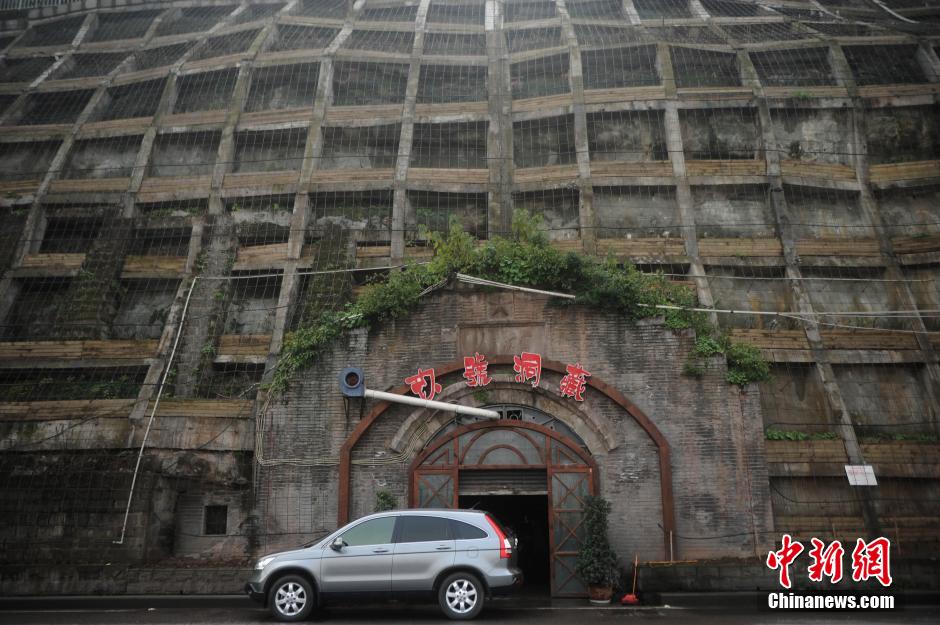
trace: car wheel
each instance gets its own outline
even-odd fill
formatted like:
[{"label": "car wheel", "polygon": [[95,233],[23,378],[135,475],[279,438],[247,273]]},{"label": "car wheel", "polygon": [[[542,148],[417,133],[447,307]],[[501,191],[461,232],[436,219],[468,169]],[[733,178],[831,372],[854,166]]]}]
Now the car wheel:
[{"label": "car wheel", "polygon": [[474,574],[459,572],[446,577],[439,588],[438,597],[440,607],[446,617],[455,620],[469,620],[475,618],[483,608],[485,597],[485,591],[482,584]]},{"label": "car wheel", "polygon": [[272,615],[279,621],[286,622],[294,622],[306,619],[314,609],[316,600],[312,586],[308,580],[298,575],[289,575],[277,579],[272,585],[269,592],[269,604]]}]

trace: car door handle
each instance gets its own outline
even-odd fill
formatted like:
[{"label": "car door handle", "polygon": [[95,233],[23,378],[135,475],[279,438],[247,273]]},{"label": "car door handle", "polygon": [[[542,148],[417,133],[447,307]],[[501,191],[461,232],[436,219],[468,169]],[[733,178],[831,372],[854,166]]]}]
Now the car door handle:
[{"label": "car door handle", "polygon": [[450,546],[446,545],[441,545],[436,547],[436,550],[442,550],[440,551],[446,550],[450,550],[451,548]]},{"label": "car door handle", "polygon": [[373,550],[373,553],[388,553],[389,551],[389,549],[383,548],[378,548]]}]

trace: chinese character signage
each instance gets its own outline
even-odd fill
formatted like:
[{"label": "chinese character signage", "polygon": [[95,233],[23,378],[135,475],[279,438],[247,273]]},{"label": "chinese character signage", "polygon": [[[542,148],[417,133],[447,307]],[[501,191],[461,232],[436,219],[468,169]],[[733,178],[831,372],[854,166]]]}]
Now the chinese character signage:
[{"label": "chinese character signage", "polygon": [[[863,582],[873,578],[886,588],[893,582],[890,572],[890,542],[888,538],[880,537],[868,542],[859,537],[851,554],[852,580],[856,582]],[[828,545],[814,536],[811,540],[812,548],[808,552],[811,562],[808,567],[808,577],[811,581],[820,582],[825,578],[835,585],[843,578],[843,558],[845,551],[840,541],[836,540]],[[789,589],[792,585],[789,568],[804,550],[804,545],[798,541],[794,541],[789,534],[783,534],[781,549],[769,552],[766,559],[766,565],[773,570],[778,570],[778,580],[781,587]]]},{"label": "chinese character signage", "polygon": [[425,370],[419,368],[418,373],[405,379],[405,384],[409,386],[412,393],[425,400],[431,400],[441,391],[442,386],[435,381],[435,373],[433,368]]},{"label": "chinese character signage", "polygon": [[[533,387],[539,387],[542,373],[542,357],[539,353],[524,352],[513,356],[514,381],[523,384],[529,384]],[[587,378],[592,375],[579,363],[566,365],[566,373],[560,381],[558,391],[562,397],[571,398],[579,402],[584,401],[584,394],[587,384]],[[472,356],[467,356],[463,358],[464,368],[463,377],[467,386],[473,388],[486,387],[492,380],[488,372],[488,364],[486,356],[477,352]],[[441,391],[441,385],[435,381],[435,372],[433,368],[425,369],[419,368],[417,374],[406,378],[404,382],[410,388],[411,392],[422,399],[431,400]]]},{"label": "chinese character signage", "polygon": [[522,354],[513,357],[514,362],[513,369],[516,372],[515,381],[523,383],[530,382],[533,387],[538,387],[540,382],[541,374],[541,355],[527,352],[522,352]]},{"label": "chinese character signage", "polygon": [[484,356],[476,352],[473,357],[464,357],[464,376],[467,386],[472,387],[480,387],[488,385],[492,381],[487,372],[488,364]]}]

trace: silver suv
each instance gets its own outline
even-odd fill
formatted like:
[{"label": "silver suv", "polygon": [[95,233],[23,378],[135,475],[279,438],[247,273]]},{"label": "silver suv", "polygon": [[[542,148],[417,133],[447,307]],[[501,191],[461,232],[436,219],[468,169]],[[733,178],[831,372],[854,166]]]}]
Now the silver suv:
[{"label": "silver suv", "polygon": [[448,618],[462,620],[474,619],[482,610],[486,598],[510,591],[522,583],[522,573],[516,565],[514,553],[515,541],[492,516],[478,510],[433,510],[424,509],[378,513],[356,520],[316,543],[300,549],[267,555],[258,561],[244,589],[252,598],[267,604],[276,619],[291,622],[305,619],[319,606],[330,600],[360,598],[435,598]]}]

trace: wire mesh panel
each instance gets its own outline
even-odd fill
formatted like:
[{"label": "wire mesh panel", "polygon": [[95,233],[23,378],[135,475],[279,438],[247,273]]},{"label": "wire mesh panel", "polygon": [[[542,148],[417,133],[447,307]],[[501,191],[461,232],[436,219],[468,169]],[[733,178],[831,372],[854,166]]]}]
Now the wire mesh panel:
[{"label": "wire mesh panel", "polygon": [[712,17],[750,17],[765,14],[759,6],[744,3],[725,0],[700,0],[703,7]]},{"label": "wire mesh panel", "polygon": [[54,79],[63,79],[102,76],[106,75],[116,68],[127,57],[127,53],[102,53],[100,54],[76,54],[69,57],[50,77]]},{"label": "wire mesh panel", "polygon": [[505,4],[505,21],[510,22],[533,21],[557,17],[557,9],[554,2],[542,1],[516,1]]},{"label": "wire mesh panel", "polygon": [[192,43],[187,42],[177,44],[147,48],[134,54],[134,68],[137,70],[145,70],[170,65],[176,62],[192,47]]},{"label": "wire mesh panel", "polygon": [[223,109],[229,103],[237,78],[238,71],[234,69],[217,71],[195,73],[182,76],[177,80],[177,88],[175,101],[172,109],[174,113],[186,113],[200,111]]},{"label": "wire mesh panel", "polygon": [[685,110],[680,111],[680,121],[686,154],[686,158],[698,160],[721,159],[743,159],[754,160],[760,156],[760,140],[758,136],[757,120],[753,110],[742,108]]},{"label": "wire mesh panel", "polygon": [[237,7],[232,3],[231,5],[209,6],[199,6],[176,9],[171,12],[169,16],[165,17],[156,31],[156,36],[167,36],[206,31],[211,28],[220,20],[232,13]]},{"label": "wire mesh panel", "polygon": [[56,59],[52,57],[28,57],[24,58],[4,58],[0,64],[0,81],[7,83],[28,82],[38,77],[51,67]]},{"label": "wire mesh panel", "polygon": [[9,142],[0,142],[0,168],[4,173],[4,180],[29,180],[40,179],[51,163],[61,143],[60,141],[32,141],[26,142],[13,141]]},{"label": "wire mesh panel", "polygon": [[625,15],[622,2],[618,0],[576,0],[565,4],[571,18],[603,19],[625,19]]},{"label": "wire mesh panel", "polygon": [[873,164],[882,164],[935,159],[940,151],[940,125],[936,116],[938,109],[935,105],[926,107],[902,107],[887,109],[870,109],[866,116],[866,128],[869,162]]},{"label": "wire mesh panel", "polygon": [[333,79],[333,105],[344,105],[393,104],[403,103],[408,79],[408,66],[403,64],[341,61],[335,64]]},{"label": "wire mesh panel", "polygon": [[479,102],[488,100],[487,73],[487,68],[483,66],[423,64],[421,67],[416,102],[425,104],[457,102]]},{"label": "wire mesh panel", "polygon": [[321,169],[344,168],[381,168],[394,166],[397,157],[400,134],[400,125],[396,124],[359,127],[323,127],[323,155],[320,165]]},{"label": "wire mesh panel", "polygon": [[282,65],[255,69],[252,73],[251,84],[245,105],[245,111],[250,112],[307,107],[313,105],[319,78],[319,63],[301,63],[300,64]]},{"label": "wire mesh panel", "polygon": [[[927,81],[923,71],[915,56],[916,48],[912,46],[845,46],[843,50],[857,84],[864,85],[904,83],[922,83]],[[892,60],[885,64],[882,60],[888,58]]]},{"label": "wire mesh panel", "polygon": [[514,206],[518,209],[528,211],[533,214],[539,214],[543,216],[542,226],[546,231],[547,236],[552,240],[576,239],[580,235],[579,212],[579,205],[580,193],[574,189],[551,189],[536,191],[515,193],[513,197]]},{"label": "wire mesh panel", "polygon": [[734,87],[742,84],[737,54],[675,46],[670,49],[676,88]]},{"label": "wire mesh panel", "polygon": [[166,87],[166,79],[155,80],[133,83],[109,88],[104,96],[98,104],[96,110],[90,118],[94,121],[103,121],[154,116],[157,111]]},{"label": "wire mesh panel", "polygon": [[589,114],[587,118],[589,147],[591,159],[599,161],[662,161],[668,159],[662,111],[621,111],[615,112]]},{"label": "wire mesh panel", "polygon": [[47,21],[29,28],[23,36],[17,41],[17,47],[60,46],[70,44],[79,32],[84,20],[84,16],[73,16],[60,19]]},{"label": "wire mesh panel", "polygon": [[171,176],[204,175],[209,174],[217,152],[221,133],[210,131],[198,131],[196,132],[170,132],[159,134],[155,140],[150,160],[149,176]]},{"label": "wire mesh panel", "polygon": [[423,54],[431,56],[440,55],[446,56],[455,55],[486,56],[486,43],[485,36],[481,34],[469,34],[434,32],[428,32],[425,37]]},{"label": "wire mesh panel", "polygon": [[413,225],[409,226],[414,229],[417,237],[421,237],[423,231],[445,234],[453,223],[459,223],[463,230],[478,239],[485,239],[487,235],[487,222],[488,214],[486,193],[449,193],[422,191],[408,191],[409,210],[413,216]]},{"label": "wire mesh panel", "polygon": [[513,123],[513,141],[514,161],[517,167],[533,167],[568,164],[576,161],[576,151],[574,140],[573,118],[569,116],[543,118]]},{"label": "wire mesh panel", "polygon": [[769,86],[807,86],[830,85],[835,84],[835,78],[829,63],[829,51],[825,48],[803,48],[791,50],[780,50],[764,52],[752,52],[750,56],[762,84]]},{"label": "wire mesh panel", "polygon": [[90,36],[85,40],[93,42],[140,38],[146,34],[154,20],[162,12],[158,10],[148,10],[144,11],[123,11],[119,13],[102,13],[98,15],[97,21]]},{"label": "wire mesh panel", "polygon": [[634,5],[640,18],[645,20],[666,19],[689,18],[693,17],[687,0],[634,0]]},{"label": "wire mesh panel", "polygon": [[764,43],[768,41],[793,41],[807,39],[811,39],[812,35],[803,32],[788,23],[750,23],[739,25],[730,25],[723,28],[731,38],[741,43]]},{"label": "wire mesh panel", "polygon": [[435,23],[456,24],[477,25],[482,26],[484,23],[485,11],[484,13],[485,3],[479,0],[475,2],[468,2],[460,4],[452,4],[432,2],[429,7],[427,15],[427,22],[431,24]]},{"label": "wire mesh panel", "polygon": [[437,124],[414,124],[411,154],[411,166],[416,167],[430,167],[468,169],[486,167],[487,139],[487,126],[485,122],[473,122],[469,123]]},{"label": "wire mesh panel", "polygon": [[667,186],[596,186],[594,190],[593,206],[596,214],[597,237],[607,239],[677,238],[681,235],[681,230],[675,188]]},{"label": "wire mesh panel", "polygon": [[569,73],[569,58],[567,54],[561,54],[511,64],[510,75],[513,99],[520,99],[547,96],[570,92]]},{"label": "wire mesh panel", "polygon": [[254,172],[300,170],[302,166],[307,132],[306,128],[269,131],[248,131],[237,133],[235,139],[235,161],[232,168],[233,172]]},{"label": "wire mesh panel", "polygon": [[584,88],[591,89],[630,87],[656,85],[662,83],[657,68],[656,48],[652,46],[638,46],[635,47],[586,51],[582,55],[582,69],[584,77]]},{"label": "wire mesh panel", "polygon": [[621,45],[627,43],[640,43],[649,42],[653,40],[644,30],[623,26],[600,25],[590,24],[575,24],[574,28],[577,40],[583,46]]},{"label": "wire mesh panel", "polygon": [[342,46],[347,49],[369,50],[386,52],[411,53],[414,43],[414,33],[405,31],[353,30]]},{"label": "wire mesh panel", "polygon": [[37,93],[28,95],[25,102],[13,117],[8,119],[7,124],[26,126],[54,124],[67,124],[74,123],[90,101],[94,92],[90,90],[74,90]]},{"label": "wire mesh panel", "polygon": [[295,24],[279,24],[275,37],[269,37],[269,50],[273,52],[306,49],[316,50],[324,48],[330,44],[339,32],[338,28],[299,25]]},{"label": "wire mesh panel", "polygon": [[259,30],[243,30],[235,33],[208,38],[205,43],[198,47],[192,56],[192,60],[199,60],[239,53],[247,51],[250,46],[259,33]]},{"label": "wire mesh panel", "polygon": [[286,6],[286,3],[280,2],[272,2],[268,3],[250,4],[235,18],[234,23],[238,24],[251,22],[268,18],[274,15]]},{"label": "wire mesh panel", "polygon": [[529,50],[560,47],[565,43],[563,39],[560,27],[547,27],[543,28],[520,28],[506,31],[506,36],[508,48],[511,53],[522,52]]},{"label": "wire mesh panel", "polygon": [[70,153],[65,169],[61,176],[65,178],[110,178],[131,176],[141,142],[143,137],[139,136],[129,137],[120,137],[105,139],[89,139],[76,141]]},{"label": "wire mesh panel", "polygon": [[412,0],[410,0],[400,3],[385,3],[373,1],[368,2],[365,7],[358,15],[358,20],[369,22],[414,22],[417,15],[418,7],[418,3]]}]

